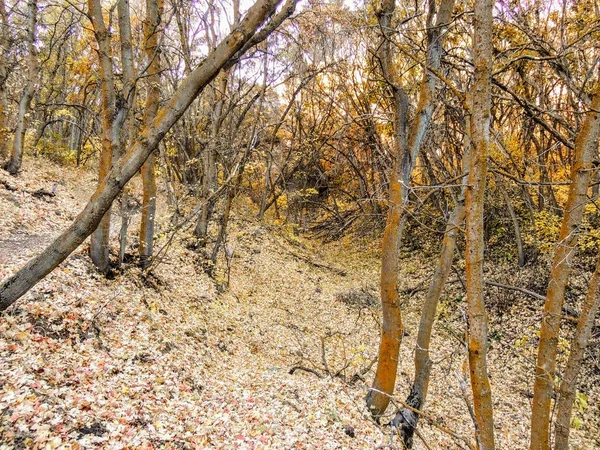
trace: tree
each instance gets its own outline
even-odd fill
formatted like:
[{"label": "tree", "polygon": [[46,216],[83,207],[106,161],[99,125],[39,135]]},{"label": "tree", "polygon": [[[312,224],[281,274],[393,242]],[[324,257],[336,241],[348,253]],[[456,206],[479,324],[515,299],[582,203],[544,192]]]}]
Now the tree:
[{"label": "tree", "polygon": [[[146,108],[144,122],[149,125],[156,115],[159,106],[160,96],[160,52],[159,41],[160,33],[159,29],[163,6],[162,0],[146,0],[146,20],[144,24],[145,50],[148,67]],[[140,243],[139,250],[141,267],[145,268],[148,266],[153,253],[154,223],[156,209],[155,152],[152,152],[141,169],[143,184],[142,216],[140,227]]]},{"label": "tree", "polygon": [[9,18],[4,0],[0,0],[0,57],[0,158],[5,158],[8,154],[8,150],[7,110],[8,105],[6,87],[7,80],[9,73],[8,60],[8,50],[10,45],[9,26]]},{"label": "tree", "polygon": [[600,130],[600,95],[596,92],[575,143],[575,151],[568,197],[561,226],[558,242],[555,248],[544,308],[538,349],[532,409],[530,450],[549,450],[550,446],[549,438],[551,401],[554,394],[554,379],[556,367],[556,359],[562,308],[572,262],[579,234],[578,230],[583,217],[592,170],[597,149],[597,142]]},{"label": "tree", "polygon": [[27,75],[25,84],[19,104],[16,130],[14,136],[11,155],[9,160],[6,166],[6,170],[13,175],[17,173],[21,168],[25,143],[25,139],[27,116],[36,87],[37,71],[38,66],[37,61],[37,53],[35,48],[37,13],[37,0],[28,0],[27,15]]},{"label": "tree", "polygon": [[416,112],[409,130],[407,116],[409,99],[405,90],[399,83],[399,77],[394,66],[391,36],[393,30],[391,24],[394,8],[394,1],[383,1],[381,10],[377,12],[378,21],[383,34],[379,55],[383,75],[392,92],[394,115],[394,149],[395,163],[389,181],[389,206],[382,246],[381,295],[383,321],[377,368],[372,388],[367,397],[367,404],[372,414],[376,417],[381,416],[387,407],[395,386],[399,350],[403,332],[402,320],[398,290],[399,252],[405,218],[405,210],[409,192],[410,179],[433,113],[435,90],[437,79],[435,73],[440,65],[443,48],[443,40],[444,30],[450,21],[454,4],[454,0],[443,0],[436,15],[435,0],[430,0],[427,23],[428,41],[427,63],[424,69]]},{"label": "tree", "polygon": [[269,28],[277,18],[277,14],[263,28],[260,33],[255,32],[273,12],[280,2],[276,0],[258,0],[249,10],[236,28],[220,42],[218,46],[208,54],[201,64],[184,79],[168,102],[159,109],[154,120],[141,131],[138,138],[103,180],[84,209],[67,229],[49,246],[39,255],[28,262],[21,270],[2,282],[0,286],[0,310],[6,309],[72,253],[99,224],[110,207],[125,185],[141,167],[166,133],[181,116],[202,90],[232,58],[241,55],[240,51],[245,51],[249,43],[257,44],[269,35],[263,30],[273,30]]},{"label": "tree", "polygon": [[[110,170],[112,164],[119,156],[120,131],[114,122],[117,114],[115,88],[110,37],[110,33],[105,24],[100,0],[88,0],[89,15],[98,47],[101,98],[102,147],[98,172],[98,185],[101,186]],[[93,262],[100,271],[104,273],[108,272],[110,261],[109,257],[110,249],[110,207],[102,219],[99,226],[92,234],[90,246],[90,255]]]},{"label": "tree", "polygon": [[472,146],[466,195],[466,241],[465,256],[468,323],[468,354],[470,375],[479,448],[483,450],[490,450],[494,448],[494,428],[492,399],[487,370],[487,318],[484,300],[484,279],[483,274],[484,252],[484,241],[483,218],[488,156],[490,143],[491,95],[492,54],[492,21],[493,0],[476,0],[474,9],[473,48],[474,79],[472,93],[472,105],[470,129]]},{"label": "tree", "polygon": [[568,445],[571,423],[572,408],[576,397],[577,379],[582,368],[583,358],[591,336],[596,316],[600,307],[600,259],[599,259],[594,273],[591,278],[575,333],[570,348],[569,356],[558,394],[555,434],[554,450],[568,449]]}]

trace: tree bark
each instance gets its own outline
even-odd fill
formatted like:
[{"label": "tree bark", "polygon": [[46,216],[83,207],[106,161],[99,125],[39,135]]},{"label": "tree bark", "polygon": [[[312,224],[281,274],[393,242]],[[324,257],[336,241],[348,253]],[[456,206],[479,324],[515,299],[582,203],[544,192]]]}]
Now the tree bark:
[{"label": "tree bark", "polygon": [[214,78],[231,57],[251,39],[257,29],[274,10],[279,2],[278,0],[258,0],[249,10],[241,22],[214,50],[210,52],[200,65],[185,78],[167,104],[160,108],[154,120],[140,132],[139,137],[104,179],[84,209],[70,226],[49,246],[39,255],[28,262],[21,270],[4,280],[0,286],[0,311],[6,309],[49,273],[73,252],[98,225],[123,187],[138,171],[166,133],[181,116],[206,85]]},{"label": "tree bark", "polygon": [[555,249],[544,309],[538,349],[531,424],[531,450],[546,450],[550,448],[549,438],[551,401],[554,393],[554,378],[556,366],[556,359],[561,313],[573,255],[578,238],[578,229],[582,220],[587,199],[587,193],[593,167],[593,160],[596,150],[600,124],[600,96],[597,92],[593,98],[592,103],[575,143],[575,159],[572,169],[568,200],[565,209],[558,241]]},{"label": "tree bark", "polygon": [[[123,86],[118,103],[117,119],[113,125],[114,142],[118,145],[117,153],[120,158],[122,151],[133,138],[135,130],[134,118],[131,111],[135,98],[136,91],[135,86],[135,72],[131,33],[130,7],[129,0],[119,0],[117,5],[119,29],[119,36],[121,48],[121,60],[123,76]],[[126,251],[127,243],[127,232],[133,211],[130,207],[129,194],[125,191],[121,193],[120,206],[121,224],[118,266],[122,265]]]},{"label": "tree bark", "polygon": [[[212,112],[210,136],[208,147],[204,151],[202,159],[203,172],[202,175],[202,196],[205,198],[212,198],[212,194],[217,190],[218,186],[217,159],[217,149],[221,127],[223,120],[223,109],[228,82],[229,71],[224,71],[219,76],[216,81],[213,91],[214,98],[211,104],[215,104]],[[209,223],[211,219],[214,205],[214,200],[203,202],[202,208],[194,233],[203,246],[204,245],[208,234]]]},{"label": "tree bark", "polygon": [[25,142],[27,116],[35,90],[35,86],[37,75],[37,52],[34,46],[37,17],[37,0],[28,0],[27,29],[27,79],[19,104],[17,122],[10,159],[5,169],[14,176],[21,168]]},{"label": "tree bark", "polygon": [[481,450],[490,450],[495,448],[492,397],[487,371],[487,320],[484,299],[483,263],[484,259],[484,230],[483,217],[486,182],[487,160],[490,142],[491,94],[493,0],[476,0],[474,10],[473,62],[475,71],[473,89],[473,100],[471,120],[471,141],[473,145],[466,197],[466,247],[465,252],[468,324],[468,356],[478,442]]},{"label": "tree bark", "polygon": [[399,252],[403,228],[401,225],[405,200],[408,195],[408,179],[412,170],[412,162],[408,153],[406,131],[408,108],[408,95],[398,83],[398,76],[394,65],[391,39],[393,34],[392,19],[395,8],[395,0],[384,0],[381,4],[381,8],[376,14],[382,34],[382,41],[379,52],[382,73],[392,94],[394,109],[394,150],[395,160],[390,179],[389,188],[388,211],[382,245],[382,265],[380,281],[380,291],[382,306],[382,326],[377,367],[371,390],[367,394],[366,403],[373,417],[378,420],[386,410],[394,390],[397,373],[399,350],[403,333],[402,313],[400,307],[400,300],[397,288],[398,282]]},{"label": "tree bark", "polygon": [[[98,173],[98,181],[100,188],[111,168],[112,162],[118,158],[113,131],[113,122],[116,112],[115,90],[110,41],[110,33],[105,24],[100,0],[88,0],[89,16],[92,23],[96,40],[98,45],[98,49],[102,111],[101,115],[102,133],[102,145]],[[108,270],[110,261],[109,257],[110,221],[110,207],[97,228],[92,234],[90,246],[90,254],[92,261],[99,271],[105,274]]]},{"label": "tree bark", "polygon": [[[144,122],[149,125],[158,111],[160,97],[160,59],[159,38],[160,34],[158,29],[163,8],[163,0],[146,0],[147,17],[144,26],[146,58],[149,64],[148,83],[148,89]],[[150,263],[153,253],[154,222],[156,210],[155,152],[153,151],[142,167],[143,195],[139,245],[140,264],[142,268],[146,268]]]},{"label": "tree bark", "polygon": [[584,301],[575,334],[570,347],[570,352],[562,382],[560,386],[557,407],[554,450],[561,450],[568,449],[568,444],[573,403],[574,403],[577,385],[577,379],[579,375],[585,352],[589,342],[597,313],[600,306],[600,259],[599,259],[594,273],[590,281],[587,295]]},{"label": "tree bark", "polygon": [[6,82],[8,78],[9,71],[7,65],[7,57],[10,43],[8,32],[9,28],[8,17],[4,0],[0,0],[0,49],[0,160],[8,156],[8,129],[7,110],[8,104],[6,88]]}]

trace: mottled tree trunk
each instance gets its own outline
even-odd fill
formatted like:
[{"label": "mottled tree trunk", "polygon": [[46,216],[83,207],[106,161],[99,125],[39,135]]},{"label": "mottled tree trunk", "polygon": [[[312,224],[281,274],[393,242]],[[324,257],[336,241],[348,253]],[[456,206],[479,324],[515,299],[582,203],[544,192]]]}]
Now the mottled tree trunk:
[{"label": "mottled tree trunk", "polygon": [[572,409],[575,398],[578,377],[581,370],[584,355],[589,342],[597,313],[600,306],[600,259],[599,259],[594,273],[590,281],[587,295],[584,301],[575,334],[570,347],[569,356],[559,391],[556,417],[554,450],[561,450],[568,449],[568,444]]},{"label": "mottled tree trunk", "polygon": [[[211,120],[210,141],[202,157],[202,165],[203,169],[202,178],[202,195],[205,199],[212,198],[212,194],[217,190],[218,184],[217,161],[217,150],[220,139],[221,126],[223,121],[223,110],[228,82],[229,76],[229,71],[225,71],[220,74],[215,83],[214,90],[214,108],[211,115]],[[209,223],[212,216],[214,204],[214,200],[204,201],[197,225],[195,229],[195,235],[203,245],[207,238]]]},{"label": "mottled tree trunk", "polygon": [[128,181],[136,174],[164,136],[209,82],[213,80],[224,65],[254,36],[257,29],[274,10],[279,2],[275,0],[258,0],[249,10],[238,26],[214,49],[190,75],[183,80],[170,100],[158,111],[154,120],[141,131],[138,138],[101,183],[88,203],[72,224],[49,246],[39,255],[32,259],[21,269],[0,284],[0,310],[6,309],[63,261],[86,239],[99,224],[115,199]]},{"label": "mottled tree trunk", "polygon": [[[145,123],[150,124],[154,118],[158,109],[160,98],[160,70],[159,27],[163,6],[163,0],[146,0],[147,17],[144,26],[144,32],[146,44],[145,49],[147,61],[149,62],[148,85],[148,90],[146,104]],[[141,171],[143,183],[143,197],[139,244],[140,263],[143,269],[148,266],[152,257],[153,251],[154,223],[156,211],[155,152],[153,152],[144,164]]]},{"label": "mottled tree trunk", "polygon": [[494,429],[492,397],[487,370],[487,316],[484,301],[483,261],[484,257],[484,228],[483,219],[487,163],[490,141],[491,96],[492,44],[492,21],[493,0],[475,0],[474,16],[473,62],[475,70],[472,94],[471,129],[472,152],[466,197],[466,247],[465,252],[468,324],[468,356],[478,442],[481,450],[494,450]]},{"label": "mottled tree trunk", "polygon": [[403,334],[402,316],[398,291],[399,252],[403,229],[401,226],[404,206],[408,195],[408,184],[412,167],[411,156],[407,150],[406,130],[409,101],[406,92],[398,83],[398,77],[394,63],[391,39],[393,35],[392,20],[395,8],[395,0],[384,0],[376,12],[382,34],[382,40],[379,51],[382,73],[393,96],[394,114],[394,150],[395,160],[389,184],[388,210],[382,245],[382,264],[380,282],[380,291],[382,307],[382,326],[376,371],[372,386],[366,398],[366,403],[373,417],[377,419],[384,414],[394,390],[397,373],[399,350]]},{"label": "mottled tree trunk", "polygon": [[[119,34],[121,49],[121,60],[123,75],[123,87],[120,96],[122,97],[118,104],[117,120],[113,123],[113,141],[118,147],[115,153],[120,157],[123,150],[134,137],[135,129],[134,118],[131,112],[134,103],[136,91],[135,86],[135,71],[131,32],[130,7],[129,0],[118,0],[117,8],[118,12]],[[125,191],[121,193],[120,204],[121,223],[118,265],[120,267],[123,263],[127,245],[127,233],[134,209],[130,208],[129,194]]]},{"label": "mottled tree trunk", "polygon": [[[101,98],[102,108],[101,116],[102,132],[102,144],[98,174],[99,187],[101,186],[110,170],[113,160],[119,155],[113,154],[116,152],[113,131],[113,122],[115,115],[115,91],[110,42],[110,33],[105,25],[100,0],[88,0],[89,16],[92,22],[94,32],[98,46]],[[110,207],[106,212],[99,225],[91,236],[90,255],[93,262],[100,272],[106,273],[109,269],[110,233]]]},{"label": "mottled tree trunk", "polygon": [[5,2],[4,0],[0,0],[0,161],[8,156],[8,130],[7,107],[8,105],[6,87],[6,82],[8,78],[9,71],[7,66],[6,55],[8,53],[9,41],[8,30],[9,25]]},{"label": "mottled tree trunk", "polygon": [[556,358],[562,308],[573,256],[578,238],[578,229],[582,220],[587,199],[587,192],[593,167],[593,159],[596,152],[600,123],[600,95],[596,94],[575,142],[575,159],[571,174],[571,182],[568,199],[565,209],[558,241],[555,249],[552,267],[543,314],[538,350],[531,423],[531,450],[546,450],[550,448],[549,437],[551,401],[555,391],[554,380],[556,365]]},{"label": "mottled tree trunk", "polygon": [[19,104],[16,128],[10,158],[5,170],[14,175],[21,169],[25,140],[25,135],[27,127],[27,115],[30,109],[30,105],[35,91],[35,86],[37,75],[37,53],[35,47],[35,34],[37,18],[37,0],[28,0],[27,29],[27,75],[26,82]]}]

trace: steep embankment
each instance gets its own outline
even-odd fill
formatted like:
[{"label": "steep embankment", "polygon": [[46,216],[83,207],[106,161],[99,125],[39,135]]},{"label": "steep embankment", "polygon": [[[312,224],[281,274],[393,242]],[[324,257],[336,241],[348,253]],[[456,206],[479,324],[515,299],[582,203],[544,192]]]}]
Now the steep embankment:
[{"label": "steep embankment", "polygon": [[[320,448],[372,449],[389,442],[389,429],[380,429],[369,421],[362,401],[373,373],[366,373],[377,350],[379,317],[377,308],[378,242],[347,240],[328,247],[301,239],[281,228],[272,228],[236,215],[227,245],[233,252],[230,287],[220,294],[197,262],[198,256],[177,241],[147,279],[131,265],[111,281],[99,276],[89,264],[85,245],[0,319],[0,441],[8,448],[57,448],[66,443],[72,448],[222,448],[263,449]],[[4,277],[40,249],[76,215],[94,183],[88,173],[63,169],[35,159],[18,179],[0,173],[0,275]],[[521,312],[528,299],[511,304],[504,316],[492,319],[491,376],[495,395],[499,449],[525,448],[530,400],[532,362],[539,309],[535,304],[527,318]],[[451,283],[439,309],[442,320],[432,345],[435,364],[427,410],[437,426],[424,422],[416,448],[461,448],[442,428],[470,438],[472,426],[459,380],[465,353],[461,335],[464,331],[460,282]],[[433,263],[410,257],[402,262],[402,288],[406,290],[406,336],[402,345],[399,384],[403,397],[409,385],[420,298]],[[589,406],[581,429],[572,439],[581,449],[600,447],[593,433],[597,422]],[[167,218],[162,218],[158,248],[168,239]],[[589,404],[598,400],[597,387],[589,395]]]}]

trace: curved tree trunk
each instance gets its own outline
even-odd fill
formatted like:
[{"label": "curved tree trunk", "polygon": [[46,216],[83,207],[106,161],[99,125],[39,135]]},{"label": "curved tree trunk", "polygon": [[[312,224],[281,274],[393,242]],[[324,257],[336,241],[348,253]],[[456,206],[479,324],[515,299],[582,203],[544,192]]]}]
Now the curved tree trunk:
[{"label": "curved tree trunk", "polygon": [[587,192],[593,167],[593,159],[596,152],[600,123],[600,95],[596,93],[593,98],[592,104],[576,140],[575,147],[574,163],[571,174],[571,183],[558,241],[555,249],[551,273],[548,286],[542,321],[538,350],[531,423],[531,450],[546,450],[550,448],[549,437],[551,401],[555,391],[554,380],[558,340],[562,308],[572,260],[579,234],[577,230],[581,223],[587,199]]},{"label": "curved tree trunk", "polygon": [[380,283],[382,310],[382,326],[377,368],[371,389],[366,398],[366,403],[373,417],[377,419],[384,414],[394,390],[397,373],[399,350],[403,333],[403,328],[398,289],[399,252],[403,228],[401,227],[403,211],[408,193],[408,181],[413,165],[407,149],[406,129],[409,99],[405,91],[398,83],[398,78],[394,64],[391,39],[394,31],[391,23],[395,8],[395,0],[384,0],[376,14],[383,34],[379,54],[382,72],[393,95],[394,115],[394,148],[395,162],[390,179],[388,204],[389,208],[382,243],[382,263]]},{"label": "curved tree trunk", "polygon": [[39,255],[28,262],[23,268],[0,284],[0,311],[6,309],[57,266],[86,239],[98,225],[123,187],[138,171],[166,133],[181,116],[206,85],[217,75],[220,70],[254,35],[257,29],[273,11],[279,2],[278,0],[258,0],[250,9],[240,23],[202,62],[189,76],[185,78],[169,101],[158,112],[152,123],[143,129],[138,138],[101,183],[84,209],[70,226],[49,246]]},{"label": "curved tree trunk", "polygon": [[487,371],[487,318],[484,301],[483,261],[484,257],[484,230],[483,217],[486,182],[487,160],[490,142],[491,94],[493,0],[475,0],[474,16],[473,62],[475,70],[473,90],[473,102],[471,120],[471,141],[473,145],[466,197],[466,247],[465,252],[468,324],[468,356],[478,442],[481,450],[490,450],[495,448],[492,396]]}]

